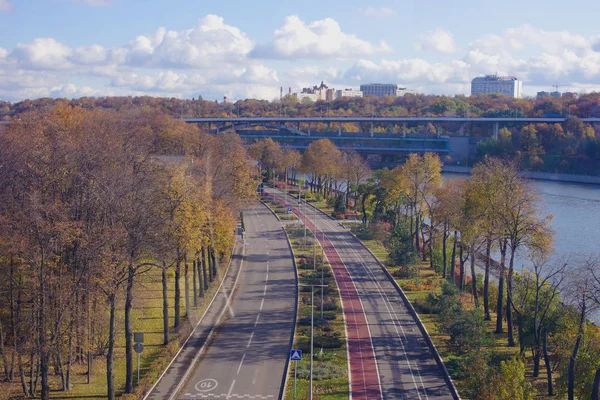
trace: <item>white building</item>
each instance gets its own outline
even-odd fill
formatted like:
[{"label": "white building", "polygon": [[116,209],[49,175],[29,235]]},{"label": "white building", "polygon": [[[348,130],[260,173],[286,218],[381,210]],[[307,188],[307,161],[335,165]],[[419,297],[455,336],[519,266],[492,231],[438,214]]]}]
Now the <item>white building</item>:
[{"label": "white building", "polygon": [[364,84],[360,86],[360,90],[364,96],[370,95],[374,95],[378,97],[388,96],[395,97],[400,97],[406,94],[416,94],[416,92],[405,87],[401,87],[396,84],[390,84],[373,83],[369,84]]},{"label": "white building", "polygon": [[516,98],[520,98],[522,94],[522,82],[513,76],[507,76],[487,75],[483,77],[477,77],[472,80],[471,91],[471,96],[480,93],[486,94],[493,93],[497,93]]},{"label": "white building", "polygon": [[362,97],[363,95],[362,91],[354,89],[346,88],[348,89],[338,90],[336,92],[335,98],[348,97]]}]

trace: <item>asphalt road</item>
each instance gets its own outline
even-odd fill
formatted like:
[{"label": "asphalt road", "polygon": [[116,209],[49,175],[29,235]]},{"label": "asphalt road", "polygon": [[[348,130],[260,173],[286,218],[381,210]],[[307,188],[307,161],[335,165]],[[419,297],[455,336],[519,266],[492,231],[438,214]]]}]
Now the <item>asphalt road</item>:
[{"label": "asphalt road", "polygon": [[[340,226],[339,223],[319,212],[315,213],[312,207],[302,207],[298,210],[317,226],[317,238],[322,241],[321,231],[325,233],[325,248],[332,246],[346,269],[357,291],[366,318],[370,340],[376,361],[381,395],[385,399],[451,399],[452,397],[443,375],[413,318],[409,313],[400,296],[375,259],[348,230]],[[356,373],[352,365],[353,355],[350,351],[351,376],[353,396],[355,391]],[[289,197],[286,202],[297,206],[297,200]],[[267,189],[281,197],[282,193]],[[372,387],[375,383],[369,380],[368,384]],[[306,226],[313,227],[310,221]],[[367,398],[380,398],[380,395]]]},{"label": "asphalt road", "polygon": [[229,399],[278,399],[282,389],[285,367],[289,354],[296,310],[297,289],[292,258],[281,224],[265,206],[257,203],[253,208],[244,211],[246,234],[246,254],[235,294],[229,308],[225,314],[226,321],[219,327],[215,336],[178,394],[178,399],[200,399],[204,398]]}]

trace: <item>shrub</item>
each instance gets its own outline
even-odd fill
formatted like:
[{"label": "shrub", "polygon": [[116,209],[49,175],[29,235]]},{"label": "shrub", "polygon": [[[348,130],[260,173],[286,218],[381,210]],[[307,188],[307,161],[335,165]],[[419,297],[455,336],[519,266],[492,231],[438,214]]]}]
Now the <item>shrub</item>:
[{"label": "shrub", "polygon": [[340,336],[339,332],[330,332],[326,333],[318,334],[314,335],[314,347],[317,348],[331,349],[336,348],[340,348],[344,345],[344,340]]},{"label": "shrub", "polygon": [[389,252],[388,257],[390,262],[403,268],[405,268],[416,263],[417,259],[417,255],[412,241],[412,237],[405,225],[401,225],[399,224],[393,232],[389,242],[388,249]]},{"label": "shrub", "polygon": [[[344,368],[336,365],[323,365],[317,364],[313,366],[313,379],[318,381],[321,380],[325,380],[334,379],[343,376],[345,372]],[[300,364],[297,368],[297,377],[301,379],[310,379],[310,366],[306,364]]]}]

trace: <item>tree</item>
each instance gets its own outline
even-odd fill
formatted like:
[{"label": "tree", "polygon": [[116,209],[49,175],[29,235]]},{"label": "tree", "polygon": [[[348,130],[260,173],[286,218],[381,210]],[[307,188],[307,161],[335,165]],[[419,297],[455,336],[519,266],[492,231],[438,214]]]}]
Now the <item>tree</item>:
[{"label": "tree", "polygon": [[513,359],[502,361],[500,365],[499,387],[498,398],[500,400],[533,400],[536,393],[531,384],[525,379],[525,367],[524,362],[517,358],[513,358]]}]

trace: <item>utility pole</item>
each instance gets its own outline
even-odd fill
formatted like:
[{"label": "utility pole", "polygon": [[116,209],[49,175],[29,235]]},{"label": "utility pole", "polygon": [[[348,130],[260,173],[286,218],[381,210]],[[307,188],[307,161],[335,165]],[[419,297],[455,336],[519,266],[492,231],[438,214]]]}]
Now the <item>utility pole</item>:
[{"label": "utility pole", "polygon": [[310,356],[310,380],[309,387],[310,395],[309,399],[312,400],[313,398],[313,364],[314,342],[314,287],[323,287],[323,285],[309,285],[299,284],[298,287],[311,287],[311,327]]}]

